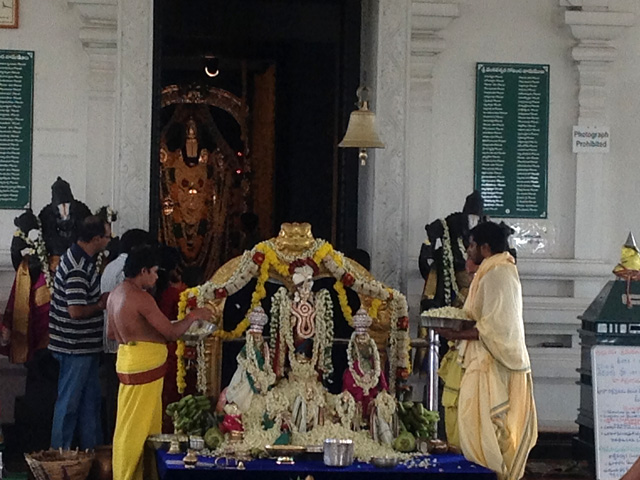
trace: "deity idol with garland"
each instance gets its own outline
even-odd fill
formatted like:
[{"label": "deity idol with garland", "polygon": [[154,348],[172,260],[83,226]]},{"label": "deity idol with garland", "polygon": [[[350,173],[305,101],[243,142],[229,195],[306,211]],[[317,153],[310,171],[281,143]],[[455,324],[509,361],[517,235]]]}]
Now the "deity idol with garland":
[{"label": "deity idol with garland", "polygon": [[354,331],[351,337],[347,348],[348,366],[343,375],[343,391],[349,391],[361,409],[362,416],[367,419],[371,413],[374,400],[379,393],[388,391],[388,384],[380,363],[380,357],[375,341],[370,337],[368,330],[372,323],[372,319],[362,307],[353,318]]},{"label": "deity idol with garland", "polygon": [[292,276],[295,291],[292,296],[285,288],[280,288],[274,296],[271,310],[272,328],[272,339],[274,350],[274,369],[280,378],[286,375],[290,380],[303,382],[310,381],[317,382],[319,374],[326,381],[333,371],[331,353],[333,345],[333,306],[329,292],[324,289],[318,292],[313,292],[313,275],[316,270],[310,265],[295,266]]},{"label": "deity idol with garland", "polygon": [[235,404],[240,412],[245,412],[249,409],[252,399],[255,394],[265,395],[276,382],[276,376],[271,365],[270,349],[263,337],[263,329],[268,321],[268,317],[261,306],[256,306],[249,315],[250,327],[246,335],[246,343],[237,357],[238,366],[226,391],[226,402]]}]

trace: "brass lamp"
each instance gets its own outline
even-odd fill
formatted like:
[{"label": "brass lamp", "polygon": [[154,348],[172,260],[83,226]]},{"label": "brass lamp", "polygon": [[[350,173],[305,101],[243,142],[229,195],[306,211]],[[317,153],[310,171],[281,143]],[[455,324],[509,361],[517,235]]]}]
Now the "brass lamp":
[{"label": "brass lamp", "polygon": [[377,132],[375,117],[375,113],[368,109],[368,89],[365,87],[359,87],[357,91],[358,103],[358,110],[351,113],[345,136],[338,145],[340,147],[354,147],[359,148],[359,158],[362,165],[366,165],[367,153],[367,148],[385,148],[385,144],[381,140]]}]

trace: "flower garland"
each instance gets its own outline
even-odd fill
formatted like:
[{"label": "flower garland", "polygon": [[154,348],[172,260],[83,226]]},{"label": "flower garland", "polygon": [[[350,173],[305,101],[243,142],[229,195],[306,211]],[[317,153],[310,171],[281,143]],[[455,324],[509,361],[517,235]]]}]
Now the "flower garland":
[{"label": "flower garland", "polygon": [[[325,380],[329,378],[333,370],[331,355],[331,350],[333,343],[333,314],[330,297],[326,290],[319,292],[316,296],[316,334],[313,341],[312,356],[310,362],[300,362],[296,356],[293,335],[293,327],[291,319],[291,303],[284,300],[287,295],[286,291],[283,287],[278,290],[278,304],[280,319],[279,330],[280,338],[284,340],[288,355],[289,365],[294,376],[301,379],[313,377],[316,373],[316,367],[322,371],[322,375]],[[279,348],[280,352],[284,353],[284,348]]]},{"label": "flower garland", "polygon": [[205,344],[204,339],[200,339],[197,344],[196,349],[197,357],[196,361],[197,371],[196,369],[197,375],[196,388],[201,394],[205,394],[207,389],[207,378],[206,380],[207,369],[205,355]]},{"label": "flower garland", "polygon": [[39,261],[41,270],[44,276],[47,287],[52,291],[53,287],[53,278],[49,266],[49,257],[44,240],[42,236],[42,230],[40,220],[36,216],[38,225],[36,240],[31,240],[26,233],[19,228],[14,232],[14,236],[23,240],[37,256]]},{"label": "flower garland", "polygon": [[[281,375],[285,372],[282,371],[285,361],[285,352],[284,348],[278,348],[278,341],[280,337],[279,333],[281,328],[280,321],[282,319],[289,318],[291,305],[287,290],[284,288],[280,288],[274,295],[272,301],[272,305],[270,313],[270,344],[271,360],[273,365],[277,359],[277,364],[280,368],[277,374]],[[278,358],[275,360],[275,352],[278,351]]]},{"label": "flower garland", "polygon": [[351,428],[351,426],[354,420],[356,411],[356,402],[354,398],[349,391],[345,390],[338,397],[335,406],[336,413],[338,416],[342,425],[347,428]]},{"label": "flower garland", "polygon": [[185,392],[186,384],[186,368],[184,362],[185,342],[181,340],[177,340],[176,345],[177,370],[176,377],[176,382],[178,391],[181,395]]},{"label": "flower garland", "polygon": [[393,416],[396,411],[397,407],[397,403],[395,398],[385,391],[381,391],[374,400],[374,404],[376,408],[378,416],[384,421],[389,424],[392,424]]},{"label": "flower garland", "polygon": [[[370,316],[375,319],[383,302],[387,302],[391,320],[390,349],[390,367],[389,378],[391,392],[395,392],[395,381],[398,374],[401,380],[407,379],[410,372],[410,366],[407,304],[404,295],[361,273],[342,253],[335,251],[331,244],[317,238],[308,249],[298,255],[287,255],[281,252],[277,252],[278,248],[272,240],[265,241],[258,244],[250,251],[246,251],[241,257],[237,267],[226,282],[219,284],[208,282],[196,288],[186,290],[181,297],[179,304],[179,319],[183,319],[188,310],[197,307],[201,307],[212,300],[221,299],[233,294],[245,286],[253,278],[257,278],[257,284],[252,296],[252,302],[247,314],[266,296],[265,284],[271,268],[285,278],[289,278],[291,263],[302,260],[308,264],[323,265],[336,280],[333,287],[337,294],[342,313],[347,322],[352,323],[352,312],[348,302],[345,287],[350,287],[357,293],[374,299],[369,309]],[[246,317],[231,331],[218,330],[213,334],[224,340],[229,340],[241,337],[250,325]],[[274,355],[273,343],[282,329],[282,325],[276,325],[276,319],[286,318],[285,311],[279,311],[277,316],[271,315],[270,343],[272,343],[271,355]],[[287,307],[282,301],[279,307],[274,296],[274,305],[277,311]]]},{"label": "flower garland", "polygon": [[441,219],[441,223],[443,227],[443,274],[445,302],[445,306],[450,306],[452,301],[451,294],[452,290],[456,295],[456,297],[460,295],[455,273],[455,266],[450,233],[448,225],[445,219]]},{"label": "flower garland", "polygon": [[[372,370],[367,371],[361,357],[360,350],[356,345],[357,332],[353,332],[347,349],[348,367],[356,385],[362,389],[366,396],[371,389],[375,388],[379,383],[381,372],[380,358],[376,343],[372,338],[368,336],[368,345],[372,352],[373,360]],[[361,373],[358,372],[354,363],[357,362]],[[355,350],[355,361],[353,353]]]},{"label": "flower garland", "polygon": [[276,376],[272,368],[270,355],[269,346],[265,343],[264,363],[262,368],[259,367],[256,352],[256,345],[254,337],[250,332],[246,335],[245,355],[244,359],[240,356],[238,360],[239,365],[243,367],[252,380],[254,385],[260,393],[264,394],[275,384]]}]

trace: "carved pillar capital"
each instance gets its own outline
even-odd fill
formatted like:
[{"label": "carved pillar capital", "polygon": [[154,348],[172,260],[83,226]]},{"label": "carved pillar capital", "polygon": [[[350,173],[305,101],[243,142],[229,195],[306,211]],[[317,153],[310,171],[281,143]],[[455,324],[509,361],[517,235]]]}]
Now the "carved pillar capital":
[{"label": "carved pillar capital", "polygon": [[[608,125],[607,99],[608,95],[608,78],[613,63],[617,56],[617,50],[614,40],[622,34],[625,29],[634,23],[634,14],[615,10],[616,0],[560,0],[560,6],[566,7],[564,19],[577,43],[572,49],[571,53],[578,69],[578,125]],[[602,259],[603,232],[593,228],[593,224],[600,224],[603,218],[602,199],[608,195],[603,186],[602,179],[604,168],[604,154],[578,153],[576,173],[576,211],[574,241],[574,255],[576,259],[598,261]],[[576,282],[574,289],[576,297],[589,297],[593,292],[593,286],[586,282]]]},{"label": "carved pillar capital", "polygon": [[76,12],[80,21],[79,38],[85,51],[89,57],[90,75],[89,79],[91,90],[95,92],[100,92],[111,94],[115,93],[115,84],[117,60],[117,32],[118,0],[67,0],[68,7]]},{"label": "carved pillar capital", "polygon": [[452,20],[459,16],[459,8],[455,0],[446,1],[412,0],[411,4],[410,37],[410,73],[412,102],[426,104],[430,103],[431,95],[431,79],[436,56],[446,48],[445,41],[438,33],[447,27]]},{"label": "carved pillar capital", "polygon": [[607,88],[607,79],[612,63],[617,56],[617,50],[613,41],[628,27],[634,24],[634,14],[627,12],[611,11],[611,0],[560,0],[561,6],[567,7],[564,17],[565,22],[572,34],[579,42],[572,48],[572,56],[576,62],[579,74],[579,124],[606,122],[607,116],[606,106]]}]

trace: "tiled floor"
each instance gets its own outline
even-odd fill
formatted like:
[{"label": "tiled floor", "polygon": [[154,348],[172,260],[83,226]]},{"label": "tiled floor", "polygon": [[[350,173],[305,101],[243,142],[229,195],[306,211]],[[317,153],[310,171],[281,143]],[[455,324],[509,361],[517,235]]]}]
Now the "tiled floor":
[{"label": "tiled floor", "polygon": [[580,461],[561,459],[551,459],[547,460],[541,459],[530,459],[527,464],[524,480],[554,479],[555,480],[563,479],[582,480],[593,480],[595,477],[587,461]]}]

